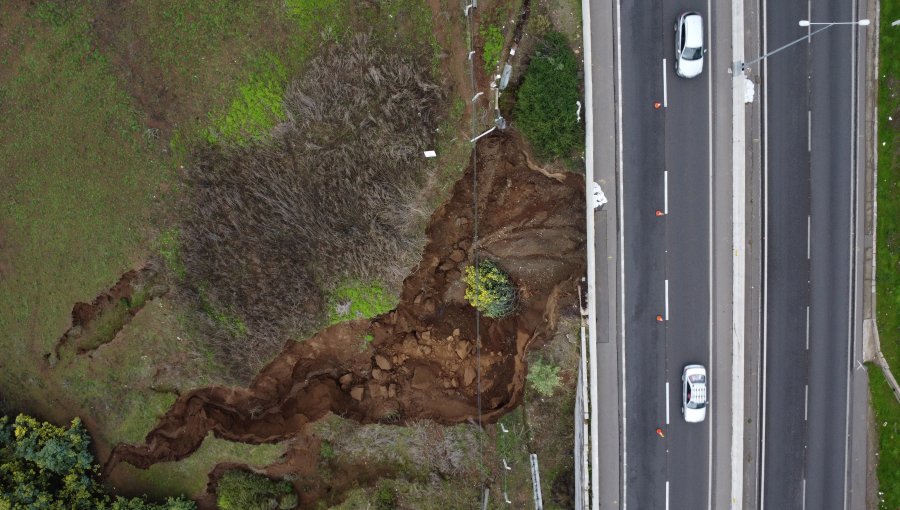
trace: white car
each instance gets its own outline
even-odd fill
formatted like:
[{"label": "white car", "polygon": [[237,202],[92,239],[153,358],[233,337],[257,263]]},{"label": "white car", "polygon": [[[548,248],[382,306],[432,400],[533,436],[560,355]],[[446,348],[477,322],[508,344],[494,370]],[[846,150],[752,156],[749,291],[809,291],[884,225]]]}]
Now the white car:
[{"label": "white car", "polygon": [[685,78],[692,78],[701,74],[703,67],[703,23],[701,15],[695,12],[688,12],[681,15],[675,25],[675,73],[679,76]]},{"label": "white car", "polygon": [[682,411],[685,421],[691,423],[698,423],[704,421],[706,416],[706,409],[708,402],[708,396],[707,377],[706,370],[702,365],[696,364],[693,364],[684,366],[682,377],[683,388]]}]

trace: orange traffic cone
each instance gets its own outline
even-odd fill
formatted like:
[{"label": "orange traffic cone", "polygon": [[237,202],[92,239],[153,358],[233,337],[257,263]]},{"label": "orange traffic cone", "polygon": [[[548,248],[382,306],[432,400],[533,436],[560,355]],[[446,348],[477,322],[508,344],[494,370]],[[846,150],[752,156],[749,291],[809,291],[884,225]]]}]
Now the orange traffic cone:
[{"label": "orange traffic cone", "polygon": [[662,105],[660,102],[654,102],[654,108],[656,109],[660,109]]},{"label": "orange traffic cone", "polygon": [[656,216],[659,217],[663,216],[664,214],[664,212],[660,210],[656,210],[655,213]]},{"label": "orange traffic cone", "polygon": [[657,428],[656,430],[656,434],[660,437],[663,438],[666,436],[661,428]]},{"label": "orange traffic cone", "polygon": [[662,315],[658,315],[657,314],[656,319],[658,322],[662,322],[663,321],[663,317]]}]

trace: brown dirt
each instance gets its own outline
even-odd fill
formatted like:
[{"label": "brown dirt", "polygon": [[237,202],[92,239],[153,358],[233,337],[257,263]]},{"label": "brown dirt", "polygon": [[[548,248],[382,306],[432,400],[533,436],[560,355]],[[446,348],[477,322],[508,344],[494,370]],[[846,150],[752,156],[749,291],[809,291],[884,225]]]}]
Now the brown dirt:
[{"label": "brown dirt", "polygon": [[[91,303],[77,302],[72,309],[72,325],[59,339],[51,355],[55,355],[54,361],[60,359],[64,351],[71,351],[82,354],[112,340],[115,335],[143,306],[146,301],[164,294],[168,289],[164,285],[154,286],[154,280],[158,273],[151,265],[139,270],[131,270],[123,274],[115,285],[95,298]],[[122,302],[126,303],[127,311],[119,324],[112,330],[104,333],[106,338],[96,338],[95,325],[107,314],[114,314]],[[145,292],[140,304],[132,302],[137,292]],[[46,356],[50,360],[51,353]]]},{"label": "brown dirt", "polygon": [[[289,342],[277,359],[264,368],[248,388],[207,387],[183,394],[141,444],[119,444],[104,467],[109,474],[121,460],[144,469],[157,462],[183,459],[197,449],[210,429],[217,437],[248,443],[275,442],[304,435],[305,426],[330,412],[364,423],[404,423],[427,418],[447,425],[477,420],[475,332],[474,310],[465,302],[461,271],[473,261],[472,166],[455,186],[451,198],[434,213],[426,233],[429,240],[417,269],[405,280],[398,308],[373,320],[361,320],[336,325],[301,343]],[[525,383],[527,350],[546,341],[555,330],[559,307],[575,301],[576,283],[584,271],[583,202],[583,177],[571,173],[554,180],[530,168],[516,138],[499,135],[479,141],[478,164],[479,257],[497,261],[522,291],[518,314],[500,321],[481,317],[481,386],[484,423],[492,423],[519,404]],[[302,494],[304,501],[314,501],[315,491]],[[375,338],[367,349],[363,339],[367,333]],[[302,457],[309,452],[301,447],[294,455]]]}]

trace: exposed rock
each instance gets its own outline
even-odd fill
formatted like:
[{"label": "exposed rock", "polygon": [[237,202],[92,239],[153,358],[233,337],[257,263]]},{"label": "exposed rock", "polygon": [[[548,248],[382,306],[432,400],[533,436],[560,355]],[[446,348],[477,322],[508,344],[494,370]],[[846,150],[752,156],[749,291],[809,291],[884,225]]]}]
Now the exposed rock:
[{"label": "exposed rock", "polygon": [[388,387],[388,397],[391,398],[395,398],[397,394],[397,388],[396,384],[390,384]]},{"label": "exposed rock", "polygon": [[391,370],[392,366],[391,362],[383,355],[375,354],[375,361],[379,368],[383,370]]},{"label": "exposed rock", "polygon": [[378,369],[379,368],[376,368],[372,370],[372,378],[377,381],[382,381],[386,379],[385,375],[383,371]]},{"label": "exposed rock", "polygon": [[360,386],[356,387],[355,387],[350,390],[350,394],[352,398],[358,401],[361,401],[363,397],[364,393],[364,388]]},{"label": "exposed rock", "polygon": [[468,353],[469,347],[469,342],[465,341],[461,341],[458,345],[455,351],[459,358],[464,359]]},{"label": "exposed rock", "polygon": [[420,332],[419,333],[419,338],[423,341],[427,342],[431,340],[431,331],[429,330],[424,330]]},{"label": "exposed rock", "polygon": [[457,263],[461,262],[466,259],[466,252],[460,249],[456,249],[450,254],[449,258],[453,261]]},{"label": "exposed rock", "polygon": [[371,380],[368,384],[368,388],[370,395],[374,398],[382,398],[387,397],[388,393],[387,389],[383,386]]},{"label": "exposed rock", "polygon": [[352,382],[353,378],[353,374],[351,373],[347,373],[339,378],[339,382],[341,386],[347,386]]},{"label": "exposed rock", "polygon": [[468,387],[474,380],[476,376],[476,370],[471,366],[466,366],[463,376],[463,386]]},{"label": "exposed rock", "polygon": [[421,346],[420,345],[419,350],[422,354],[427,355],[431,354],[432,350],[433,349],[429,346],[425,345],[426,346]]},{"label": "exposed rock", "polygon": [[460,335],[460,330],[459,328],[455,328],[453,331],[452,336],[457,337],[461,336]]}]

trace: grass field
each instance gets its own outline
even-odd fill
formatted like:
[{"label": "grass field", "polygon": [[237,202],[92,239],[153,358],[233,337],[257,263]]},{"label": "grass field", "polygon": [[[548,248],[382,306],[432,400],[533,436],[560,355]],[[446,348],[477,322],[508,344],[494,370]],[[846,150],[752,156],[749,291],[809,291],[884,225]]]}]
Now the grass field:
[{"label": "grass field", "polygon": [[[882,2],[880,15],[878,121],[877,240],[876,244],[877,322],[882,350],[895,376],[900,374],[900,135],[900,32],[889,24],[900,17],[900,5],[896,2]],[[878,478],[882,509],[889,510],[900,508],[900,416],[900,404],[894,399],[880,370],[870,364],[870,388],[879,438]]]}]

